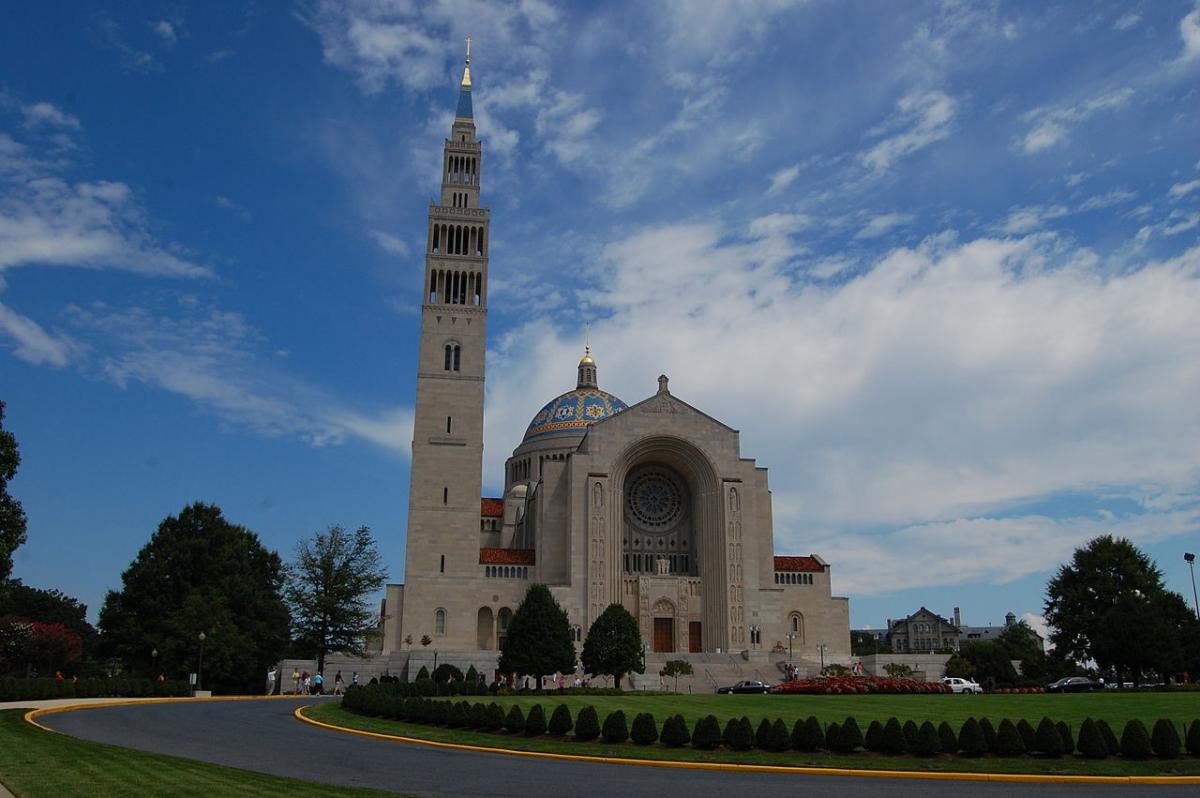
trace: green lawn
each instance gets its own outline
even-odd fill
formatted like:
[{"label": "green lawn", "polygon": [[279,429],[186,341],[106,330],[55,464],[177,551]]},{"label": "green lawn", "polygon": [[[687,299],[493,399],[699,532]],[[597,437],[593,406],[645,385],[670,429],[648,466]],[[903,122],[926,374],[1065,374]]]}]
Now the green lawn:
[{"label": "green lawn", "polygon": [[261,796],[265,798],[277,796],[382,796],[388,793],[322,785],[95,743],[41,730],[24,721],[24,710],[0,710],[0,780],[17,796],[45,796],[56,798],[118,796]]},{"label": "green lawn", "polygon": [[[305,715],[322,722],[343,727],[430,740],[518,750],[669,761],[684,761],[783,766],[948,772],[1022,773],[1100,776],[1125,776],[1200,775],[1200,758],[1186,756],[1175,760],[1138,762],[1115,759],[1092,761],[1071,756],[1052,760],[1025,756],[1011,759],[988,757],[974,759],[942,757],[923,759],[911,757],[891,757],[863,752],[850,755],[792,752],[777,754],[762,752],[700,751],[688,747],[638,746],[633,744],[579,743],[570,738],[530,737],[435,727],[360,716],[343,710],[339,704],[328,703],[311,706],[303,710]],[[673,704],[655,704],[695,715],[695,709],[687,706],[693,699],[676,697]],[[733,697],[733,702],[750,710],[743,702],[752,697]],[[591,702],[599,708],[599,697],[591,697]],[[506,708],[513,702],[507,699],[499,703]],[[642,704],[639,711],[655,711]],[[641,701],[650,701],[650,696],[642,696]]]},{"label": "green lawn", "polygon": [[[756,723],[763,717],[783,717],[790,725],[797,719],[814,715],[823,722],[840,721],[853,715],[864,731],[872,719],[884,722],[893,715],[901,721],[947,721],[957,728],[968,716],[987,717],[997,724],[1002,719],[1026,719],[1035,725],[1044,716],[1069,723],[1075,731],[1086,717],[1106,720],[1118,735],[1125,722],[1136,717],[1151,727],[1160,717],[1172,720],[1177,724],[1200,719],[1200,693],[1125,692],[1085,694],[969,695],[875,695],[827,696],[741,695],[694,694],[686,695],[643,694],[631,693],[621,696],[566,696],[504,697],[499,701],[505,708],[518,703],[523,709],[540,702],[548,715],[560,703],[566,703],[574,716],[580,708],[593,704],[602,720],[608,712],[622,708],[630,719],[639,712],[650,712],[660,721],[669,714],[682,713],[691,724],[704,715],[713,714],[723,722],[731,716],[747,716]],[[471,703],[483,699],[466,697]]]}]

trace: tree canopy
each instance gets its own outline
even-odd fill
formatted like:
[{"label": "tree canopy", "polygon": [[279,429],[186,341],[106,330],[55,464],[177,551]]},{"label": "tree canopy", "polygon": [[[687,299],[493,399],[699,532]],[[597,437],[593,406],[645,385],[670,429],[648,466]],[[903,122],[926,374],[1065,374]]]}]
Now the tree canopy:
[{"label": "tree canopy", "polygon": [[1161,570],[1127,539],[1100,536],[1075,551],[1071,562],[1060,567],[1048,585],[1044,616],[1053,629],[1050,636],[1059,655],[1081,662],[1093,659],[1100,669],[1137,682],[1150,671],[1164,677],[1182,670],[1194,670],[1200,663],[1200,625],[1181,596],[1164,589]]},{"label": "tree canopy", "polygon": [[609,605],[591,625],[584,643],[581,659],[584,668],[588,673],[613,675],[614,686],[619,688],[622,676],[629,672],[644,673],[644,654],[640,632],[636,619],[620,604]]},{"label": "tree canopy", "polygon": [[332,526],[297,544],[295,561],[288,565],[285,598],[290,609],[296,651],[316,656],[318,671],[323,671],[326,654],[333,652],[363,656],[367,633],[376,626],[377,617],[368,604],[368,598],[383,587],[388,576],[368,527],[361,527],[352,534],[339,526]]},{"label": "tree canopy", "polygon": [[43,590],[25,585],[19,580],[13,579],[0,586],[0,617],[8,616],[45,624],[61,624],[80,637],[85,657],[91,652],[97,641],[97,632],[86,619],[87,606],[58,590]]},{"label": "tree canopy", "polygon": [[288,642],[288,613],[280,593],[285,575],[279,555],[264,548],[255,534],[226,520],[217,506],[195,503],[163,521],[122,576],[122,589],[107,593],[100,615],[103,649],[120,660],[128,671],[150,674],[154,664],[153,650],[157,650],[157,668],[172,678],[182,678],[197,669],[200,648],[199,633],[205,633],[203,687],[226,692],[260,690],[266,666],[279,660]]},{"label": "tree canopy", "polygon": [[548,587],[535,583],[529,587],[525,597],[510,621],[501,654],[499,668],[503,672],[511,672],[520,675],[541,676],[556,673],[566,673],[574,671],[576,659],[568,615],[555,600]]},{"label": "tree canopy", "polygon": [[893,649],[889,643],[877,639],[871,632],[860,630],[851,630],[851,648],[853,656],[865,656],[878,653],[892,653]]},{"label": "tree canopy", "polygon": [[8,484],[14,477],[20,464],[20,457],[17,443],[14,435],[3,428],[5,403],[0,400],[0,580],[6,580],[11,575],[13,552],[26,541],[26,517],[21,504],[8,493]]}]

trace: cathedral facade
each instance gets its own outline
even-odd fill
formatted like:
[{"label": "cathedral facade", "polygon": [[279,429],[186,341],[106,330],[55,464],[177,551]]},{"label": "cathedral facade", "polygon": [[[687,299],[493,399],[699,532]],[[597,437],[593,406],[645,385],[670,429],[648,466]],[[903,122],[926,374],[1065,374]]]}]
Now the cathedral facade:
[{"label": "cathedral facade", "polygon": [[473,119],[469,54],[451,133],[444,145],[441,202],[430,207],[424,277],[404,585],[388,585],[384,614],[384,654],[438,650],[485,664],[499,652],[509,621],[531,583],[545,583],[568,614],[579,646],[592,622],[611,603],[621,603],[637,618],[647,647],[654,652],[765,652],[789,649],[797,660],[843,662],[850,656],[848,600],[831,595],[830,566],[817,556],[775,556],[768,471],[741,453],[739,432],[672,394],[665,375],[649,397],[630,405],[600,388],[598,362],[586,351],[574,373],[575,386],[538,409],[505,467],[503,497],[481,498],[488,271],[489,211],[480,205],[482,150]]}]

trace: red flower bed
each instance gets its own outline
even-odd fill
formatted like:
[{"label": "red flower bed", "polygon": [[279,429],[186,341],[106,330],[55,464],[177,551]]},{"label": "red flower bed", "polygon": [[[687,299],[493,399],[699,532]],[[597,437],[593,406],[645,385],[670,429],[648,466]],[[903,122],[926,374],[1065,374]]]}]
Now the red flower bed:
[{"label": "red flower bed", "polygon": [[782,694],[818,695],[888,694],[940,694],[952,692],[948,685],[939,683],[921,682],[910,679],[866,676],[830,676],[784,682],[772,688],[770,692]]}]

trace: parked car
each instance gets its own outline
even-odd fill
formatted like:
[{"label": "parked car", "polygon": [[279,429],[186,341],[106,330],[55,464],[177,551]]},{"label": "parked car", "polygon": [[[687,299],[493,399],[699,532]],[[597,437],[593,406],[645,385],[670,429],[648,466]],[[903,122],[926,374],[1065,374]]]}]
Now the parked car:
[{"label": "parked car", "polygon": [[982,688],[978,683],[973,680],[954,677],[945,677],[941,680],[943,684],[948,685],[953,693],[978,694],[983,692]]},{"label": "parked car", "polygon": [[1087,677],[1078,676],[1061,678],[1046,687],[1046,691],[1050,693],[1087,692],[1103,689],[1103,685]]},{"label": "parked car", "polygon": [[719,687],[716,692],[720,694],[768,693],[771,687],[764,682],[756,680],[744,680],[730,686]]}]

